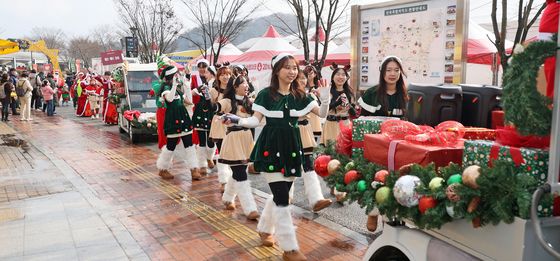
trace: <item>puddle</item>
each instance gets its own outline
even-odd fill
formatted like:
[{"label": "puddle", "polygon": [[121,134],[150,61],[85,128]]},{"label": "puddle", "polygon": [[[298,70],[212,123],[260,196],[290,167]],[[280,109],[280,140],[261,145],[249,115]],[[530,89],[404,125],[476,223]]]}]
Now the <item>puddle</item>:
[{"label": "puddle", "polygon": [[343,250],[353,250],[354,248],[354,244],[350,243],[347,241],[342,240],[338,239],[334,239],[334,240],[329,241],[329,245],[336,248]]},{"label": "puddle", "polygon": [[4,135],[0,135],[0,141],[2,141],[2,143],[0,143],[0,146],[4,145],[5,146],[15,147],[19,147],[23,149],[26,153],[29,149],[29,144],[24,140],[19,138],[14,134],[2,134]]}]

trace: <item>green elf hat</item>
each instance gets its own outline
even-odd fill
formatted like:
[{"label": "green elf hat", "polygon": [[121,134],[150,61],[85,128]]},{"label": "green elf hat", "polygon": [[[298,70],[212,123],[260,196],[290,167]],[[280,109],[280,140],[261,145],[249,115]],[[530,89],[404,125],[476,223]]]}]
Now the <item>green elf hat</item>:
[{"label": "green elf hat", "polygon": [[158,71],[159,78],[162,79],[166,76],[171,75],[177,72],[178,70],[176,66],[171,65],[171,61],[168,57],[164,55],[160,55],[156,60]]}]

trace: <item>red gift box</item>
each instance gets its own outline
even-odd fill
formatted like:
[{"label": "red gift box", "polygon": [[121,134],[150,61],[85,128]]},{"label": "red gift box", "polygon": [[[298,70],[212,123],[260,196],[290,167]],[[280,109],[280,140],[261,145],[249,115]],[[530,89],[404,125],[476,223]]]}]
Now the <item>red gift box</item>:
[{"label": "red gift box", "polygon": [[409,143],[402,140],[392,140],[382,134],[366,134],[364,138],[364,156],[368,161],[388,167],[389,170],[397,170],[402,166],[412,163],[416,163],[424,166],[434,162],[437,168],[446,166],[451,162],[461,165],[463,152],[463,142],[461,141],[455,146],[451,147],[429,146]]},{"label": "red gift box", "polygon": [[473,127],[469,127],[465,128],[465,133],[463,137],[464,139],[469,140],[492,140],[492,141],[496,139],[496,130],[492,129]]},{"label": "red gift box", "polygon": [[491,127],[492,129],[496,129],[499,127],[503,127],[505,126],[505,122],[504,119],[505,115],[504,111],[498,110],[494,110],[491,114]]}]

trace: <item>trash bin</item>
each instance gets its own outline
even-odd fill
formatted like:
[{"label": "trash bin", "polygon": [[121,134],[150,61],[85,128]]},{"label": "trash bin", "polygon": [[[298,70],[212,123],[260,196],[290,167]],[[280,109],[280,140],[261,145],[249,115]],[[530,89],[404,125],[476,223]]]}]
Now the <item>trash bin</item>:
[{"label": "trash bin", "polygon": [[435,126],[442,122],[448,120],[461,121],[462,91],[460,86],[451,85],[419,84],[411,83],[408,89],[409,99],[407,111],[407,116],[408,120],[416,124],[421,124]]},{"label": "trash bin", "polygon": [[501,110],[501,102],[502,88],[495,86],[487,85],[465,84],[460,84],[463,93],[462,114],[462,124],[466,126],[491,128],[492,122],[492,111],[497,110]]}]

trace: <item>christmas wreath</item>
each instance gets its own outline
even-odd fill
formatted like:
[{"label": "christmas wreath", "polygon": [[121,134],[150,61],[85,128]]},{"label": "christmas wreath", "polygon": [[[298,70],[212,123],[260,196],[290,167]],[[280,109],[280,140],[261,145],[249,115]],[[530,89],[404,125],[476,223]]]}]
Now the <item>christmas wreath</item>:
[{"label": "christmas wreath", "polygon": [[[398,171],[390,172],[381,166],[367,161],[361,157],[352,158],[337,152],[333,142],[326,147],[317,149],[316,154],[315,169],[318,175],[324,176],[327,185],[341,192],[347,192],[346,200],[351,202],[355,201],[369,213],[374,207],[390,219],[407,219],[422,229],[440,228],[444,224],[463,217],[472,222],[475,227],[503,222],[513,223],[515,215],[528,220],[531,201],[531,195],[538,185],[536,179],[526,174],[519,174],[514,163],[504,160],[495,160],[492,169],[484,166],[470,166],[464,169],[454,163],[437,170],[432,164],[425,167],[416,164],[404,166]],[[546,199],[547,204],[552,202],[552,196]]]},{"label": "christmas wreath", "polygon": [[550,133],[552,113],[551,108],[552,101],[548,98],[538,93],[536,86],[536,77],[539,69],[545,59],[556,54],[557,45],[556,40],[557,34],[552,41],[537,41],[529,44],[522,52],[515,54],[512,58],[511,64],[503,78],[504,85],[503,96],[503,102],[506,121],[513,123],[519,132],[524,135],[535,135],[544,136]]},{"label": "christmas wreath", "polygon": [[124,111],[123,116],[133,127],[138,128],[146,129],[154,133],[157,132],[157,124],[156,117],[155,113],[141,113],[140,111],[134,110],[128,110]]}]

